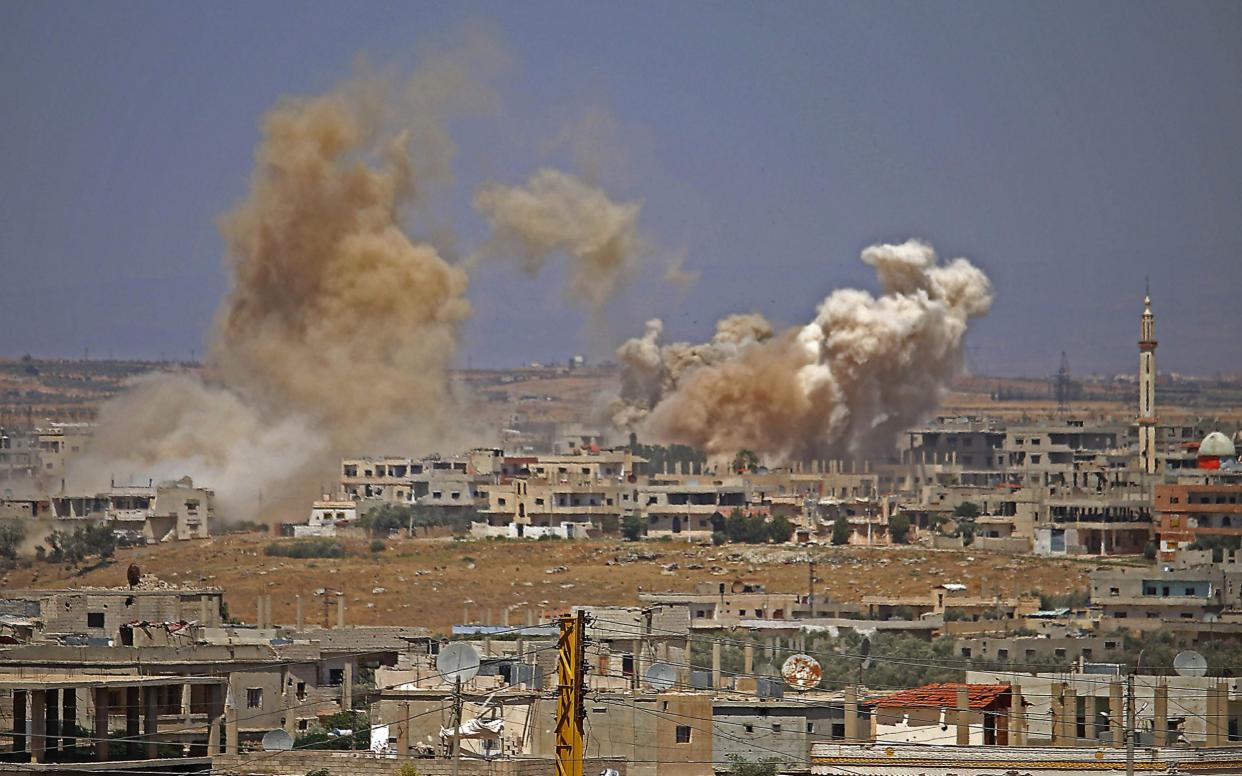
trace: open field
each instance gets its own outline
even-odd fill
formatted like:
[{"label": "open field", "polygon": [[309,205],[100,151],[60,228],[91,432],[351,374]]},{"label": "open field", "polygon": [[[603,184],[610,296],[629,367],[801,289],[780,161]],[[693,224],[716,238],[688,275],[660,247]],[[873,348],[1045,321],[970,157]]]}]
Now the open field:
[{"label": "open field", "polygon": [[887,548],[799,548],[751,546],[702,547],[660,542],[468,541],[425,539],[391,540],[385,552],[370,553],[365,542],[347,542],[351,555],[341,559],[296,559],[265,556],[264,549],[273,539],[256,534],[238,534],[197,542],[180,542],[118,551],[115,563],[76,576],[71,568],[42,563],[9,572],[0,582],[6,588],[122,585],[130,562],[172,584],[224,587],[231,616],[253,622],[258,594],[271,594],[274,619],[291,623],[295,616],[294,595],[301,593],[307,601],[306,616],[310,624],[335,615],[328,603],[338,589],[347,595],[349,623],[423,625],[441,633],[462,619],[465,606],[476,621],[489,609],[493,623],[501,622],[501,609],[509,608],[511,624],[524,624],[527,610],[555,610],[573,604],[638,604],[638,592],[685,590],[700,582],[719,582],[742,578],[764,583],[770,592],[802,592],[808,587],[807,555],[816,559],[816,595],[850,603],[868,595],[924,594],[937,582],[960,582],[988,593],[1024,591],[1062,592],[1085,588],[1096,559],[1071,560],[963,551],[937,551],[914,547]]}]

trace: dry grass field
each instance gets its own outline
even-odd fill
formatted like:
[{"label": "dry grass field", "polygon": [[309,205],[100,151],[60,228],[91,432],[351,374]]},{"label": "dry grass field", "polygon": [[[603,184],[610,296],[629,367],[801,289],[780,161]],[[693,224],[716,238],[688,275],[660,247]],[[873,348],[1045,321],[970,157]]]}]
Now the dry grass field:
[{"label": "dry grass field", "polygon": [[1044,558],[965,551],[935,551],[916,547],[872,548],[702,547],[660,542],[464,541],[421,539],[390,540],[387,550],[372,554],[364,541],[347,542],[350,554],[342,559],[294,559],[264,555],[271,538],[254,534],[236,534],[203,541],[174,543],[119,551],[114,563],[82,573],[66,567],[39,563],[9,572],[0,582],[6,588],[102,586],[124,585],[125,570],[132,561],[170,584],[222,586],[231,616],[253,622],[258,594],[270,594],[276,621],[293,622],[296,593],[307,599],[306,616],[313,623],[334,615],[334,593],[345,592],[349,623],[422,625],[443,633],[469,609],[471,618],[479,621],[488,610],[493,623],[501,622],[501,610],[508,609],[511,624],[525,623],[527,610],[552,611],[577,603],[636,605],[640,591],[688,590],[698,583],[745,579],[763,582],[771,592],[803,592],[808,585],[808,555],[816,559],[816,595],[850,603],[870,594],[922,594],[939,582],[960,582],[987,593],[1025,591],[1061,592],[1084,588],[1094,561]]}]

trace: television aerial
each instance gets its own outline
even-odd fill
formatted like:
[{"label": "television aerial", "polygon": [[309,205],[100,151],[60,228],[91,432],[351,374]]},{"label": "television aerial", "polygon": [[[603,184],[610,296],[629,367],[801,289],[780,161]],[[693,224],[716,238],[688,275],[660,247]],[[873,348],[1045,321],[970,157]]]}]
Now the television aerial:
[{"label": "television aerial", "polygon": [[781,674],[788,685],[799,690],[809,690],[818,686],[823,676],[822,668],[818,661],[808,655],[799,653],[791,656],[782,664]]},{"label": "television aerial", "polygon": [[1177,654],[1173,662],[1173,668],[1180,677],[1201,677],[1206,676],[1208,669],[1208,663],[1202,654],[1193,650],[1184,650]]},{"label": "television aerial", "polygon": [[269,731],[262,736],[261,744],[263,751],[273,752],[280,751],[288,751],[292,750],[294,744],[294,740],[288,732],[282,729],[278,728]]},{"label": "television aerial", "polygon": [[436,660],[436,668],[442,679],[447,683],[451,684],[467,682],[478,674],[480,666],[480,659],[477,650],[469,644],[464,642],[455,642],[441,649]]},{"label": "television aerial", "polygon": [[656,690],[665,690],[669,689],[675,685],[677,680],[677,671],[675,667],[664,663],[653,663],[644,673],[644,680],[649,687]]}]

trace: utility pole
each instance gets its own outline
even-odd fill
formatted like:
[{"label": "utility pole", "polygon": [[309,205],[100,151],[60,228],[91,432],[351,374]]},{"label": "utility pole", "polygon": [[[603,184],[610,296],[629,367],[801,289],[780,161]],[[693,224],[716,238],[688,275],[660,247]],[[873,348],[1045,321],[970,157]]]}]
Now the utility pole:
[{"label": "utility pole", "polygon": [[462,722],[462,701],[461,686],[462,682],[460,674],[455,677],[453,703],[453,726],[451,739],[452,771],[452,776],[459,776],[460,764],[460,729]]},{"label": "utility pole", "polygon": [[1134,752],[1136,731],[1135,726],[1135,719],[1136,715],[1134,686],[1135,688],[1134,674],[1130,673],[1127,677],[1127,703],[1126,736],[1126,776],[1134,776]]},{"label": "utility pole", "polygon": [[813,557],[809,557],[808,562],[809,567],[808,574],[808,595],[807,599],[809,611],[809,617],[815,618],[814,600],[815,578],[815,562]]},{"label": "utility pole", "polygon": [[560,633],[558,647],[558,667],[557,710],[555,730],[556,776],[583,776],[584,745],[583,738],[584,707],[585,639],[586,614],[579,610],[576,614],[559,616]]}]

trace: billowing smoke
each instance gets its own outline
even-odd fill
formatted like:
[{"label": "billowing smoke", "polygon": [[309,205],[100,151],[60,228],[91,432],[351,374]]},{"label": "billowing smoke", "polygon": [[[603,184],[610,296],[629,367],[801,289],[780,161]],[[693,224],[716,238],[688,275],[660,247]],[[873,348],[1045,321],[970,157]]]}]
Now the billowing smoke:
[{"label": "billowing smoke", "polygon": [[551,255],[559,250],[570,257],[566,294],[570,301],[597,315],[638,266],[641,255],[636,225],[640,203],[616,203],[602,190],[561,171],[546,168],[538,171],[522,186],[508,186],[497,183],[486,184],[475,194],[474,205],[491,226],[491,237],[483,252],[488,255],[517,255],[528,274],[538,275]]},{"label": "billowing smoke", "polygon": [[621,393],[613,408],[613,423],[654,439],[696,446],[714,456],[729,456],[746,448],[778,461],[879,453],[891,448],[897,434],[933,411],[962,367],[963,342],[970,319],[988,312],[993,298],[987,275],[964,258],[941,264],[930,245],[914,240],[898,245],[876,245],[864,250],[861,260],[875,268],[883,291],[880,297],[859,289],[837,289],[821,303],[814,321],[776,334],[761,315],[740,315],[722,319],[710,343],[660,345],[661,321],[649,321],[644,336],[626,342],[616,351],[623,370]]},{"label": "billowing smoke", "polygon": [[[98,432],[86,458],[74,472],[75,485],[98,485],[110,475],[165,478],[190,474],[200,484],[216,488],[225,517],[253,517],[261,491],[282,517],[302,514],[320,482],[331,477],[341,455],[388,449],[407,452],[453,442],[459,417],[448,379],[461,325],[469,315],[467,273],[445,261],[432,245],[412,240],[403,229],[402,214],[416,198],[419,173],[444,174],[453,148],[441,128],[445,117],[478,94],[462,68],[450,58],[425,69],[399,93],[386,89],[380,79],[361,79],[320,97],[284,100],[266,115],[249,194],[222,222],[233,286],[218,312],[207,378],[164,376],[148,378],[101,410]],[[296,495],[283,505],[271,494]]]}]

